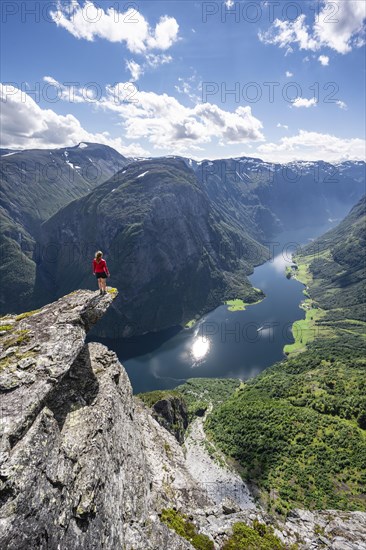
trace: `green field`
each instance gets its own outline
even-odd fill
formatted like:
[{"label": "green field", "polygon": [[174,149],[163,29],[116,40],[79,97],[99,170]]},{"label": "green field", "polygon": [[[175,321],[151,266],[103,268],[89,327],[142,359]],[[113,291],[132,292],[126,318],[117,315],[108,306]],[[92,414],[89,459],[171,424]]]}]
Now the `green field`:
[{"label": "green field", "polygon": [[197,322],[197,319],[193,319],[189,321],[185,324],[185,328],[190,329],[188,328],[192,328]]},{"label": "green field", "polygon": [[265,298],[263,297],[262,297],[256,301],[252,302],[244,302],[243,300],[237,299],[229,300],[224,303],[228,306],[228,311],[234,312],[235,311],[244,311],[248,305],[249,306],[256,304],[260,302]]},{"label": "green field", "polygon": [[320,327],[316,323],[326,315],[325,311],[317,307],[311,299],[307,299],[299,306],[306,311],[305,319],[295,321],[292,326],[292,332],[295,342],[284,346],[284,351],[287,356],[294,353],[300,353],[306,350],[307,344],[314,340],[320,331]]}]

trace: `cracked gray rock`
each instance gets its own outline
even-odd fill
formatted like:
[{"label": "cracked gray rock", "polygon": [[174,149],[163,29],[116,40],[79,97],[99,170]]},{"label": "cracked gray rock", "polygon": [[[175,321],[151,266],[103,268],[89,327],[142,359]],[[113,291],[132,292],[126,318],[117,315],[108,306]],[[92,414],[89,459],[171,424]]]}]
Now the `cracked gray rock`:
[{"label": "cracked gray rock", "polygon": [[[144,449],[148,442],[144,441],[135,418],[135,403],[127,374],[115,354],[97,342],[85,345],[85,333],[104,313],[111,304],[116,292],[101,297],[95,292],[80,290],[44,307],[39,311],[15,322],[15,316],[9,317],[13,329],[2,332],[1,341],[1,417],[2,449],[0,471],[0,546],[9,550],[91,548],[95,549],[138,548],[192,548],[160,522],[157,515],[151,520],[152,502],[160,486],[153,489],[151,471]],[[14,340],[13,353],[6,354]]]},{"label": "cracked gray rock", "polygon": [[184,451],[174,436],[156,421],[147,407],[138,399],[133,397],[131,385],[126,372],[114,352],[98,342],[85,344],[86,333],[111,305],[117,293],[110,293],[102,297],[96,292],[78,290],[39,310],[24,316],[7,316],[1,320],[0,345],[1,448],[0,463],[0,547],[9,550],[192,550],[192,545],[160,522],[159,515],[164,508],[175,508],[191,517],[198,530],[211,538],[215,549],[219,549],[230,534],[233,523],[239,520],[251,525],[256,518],[275,527],[276,534],[288,545],[300,540],[299,549],[319,548],[366,550],[366,513],[352,512],[294,510],[284,524],[259,509],[238,510],[237,503],[225,501],[218,507],[206,492],[204,483],[191,475]]}]

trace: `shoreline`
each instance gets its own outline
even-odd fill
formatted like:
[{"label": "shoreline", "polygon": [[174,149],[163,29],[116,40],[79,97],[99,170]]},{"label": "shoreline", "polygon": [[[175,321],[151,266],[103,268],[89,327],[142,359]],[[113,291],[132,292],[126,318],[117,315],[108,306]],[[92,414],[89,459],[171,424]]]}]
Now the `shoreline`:
[{"label": "shoreline", "polygon": [[307,348],[307,344],[315,339],[317,335],[317,321],[321,319],[325,314],[324,310],[318,307],[317,303],[309,296],[309,284],[313,279],[312,275],[309,270],[309,262],[303,261],[301,263],[299,257],[293,256],[292,261],[296,266],[296,271],[290,267],[286,268],[285,275],[287,278],[291,269],[291,277],[304,285],[303,293],[305,297],[299,304],[299,308],[305,311],[305,319],[296,320],[292,325],[291,330],[294,340],[293,344],[286,344],[283,349],[284,355],[288,357],[304,352]]}]

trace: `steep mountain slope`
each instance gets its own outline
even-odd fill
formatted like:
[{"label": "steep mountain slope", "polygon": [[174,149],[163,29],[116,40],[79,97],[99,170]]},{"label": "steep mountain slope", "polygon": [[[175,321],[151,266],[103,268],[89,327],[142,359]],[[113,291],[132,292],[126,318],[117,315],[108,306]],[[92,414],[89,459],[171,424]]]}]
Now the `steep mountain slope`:
[{"label": "steep mountain slope", "polygon": [[[213,204],[236,226],[244,228],[252,237],[262,241],[268,239],[281,229],[282,225],[280,220],[267,205],[263,205],[256,191],[258,183],[258,165],[270,175],[272,171],[272,166],[257,159],[245,158],[238,159],[227,159],[212,161],[205,161],[196,165],[195,172],[201,186],[208,195]],[[267,176],[265,172],[261,177]]]},{"label": "steep mountain slope", "polygon": [[280,164],[269,163],[257,158],[239,157],[238,158],[199,162],[194,166],[198,179],[205,188],[211,199],[221,204],[224,209],[229,208],[231,215],[243,224],[253,216],[262,232],[262,237],[268,238],[280,227],[287,229],[294,229],[308,225],[324,223],[328,218],[343,218],[351,207],[365,193],[365,162],[360,161],[340,163],[336,165],[320,161],[316,162],[307,162],[303,161]]},{"label": "steep mountain slope", "polygon": [[90,264],[95,250],[99,248],[105,253],[114,284],[122,289],[122,298],[115,302],[113,312],[107,315],[105,322],[121,328],[119,335],[137,334],[169,327],[190,320],[196,313],[207,311],[230,297],[239,297],[251,301],[257,299],[257,292],[252,289],[246,277],[254,267],[268,257],[267,250],[247,234],[239,225],[235,226],[211,204],[205,192],[200,189],[193,171],[180,159],[157,159],[131,164],[87,196],[68,205],[43,224],[41,245],[45,251],[54,246],[55,253],[51,261],[44,255],[36,275],[41,299],[61,295],[77,287],[94,286]]},{"label": "steep mountain slope", "polygon": [[258,484],[263,501],[271,508],[284,512],[299,502],[315,509],[327,507],[343,509],[365,510],[366,476],[366,401],[365,278],[365,198],[363,198],[339,226],[306,247],[296,259],[298,265],[297,278],[307,284],[309,313],[323,311],[318,321],[313,322],[313,341],[302,347],[303,353],[293,354],[285,361],[274,366],[248,382],[226,403],[214,410],[207,423],[207,431],[225,452],[240,462],[247,477]]},{"label": "steep mountain slope", "polygon": [[1,251],[2,261],[0,267],[0,274],[2,281],[2,289],[0,297],[0,312],[17,311],[33,306],[32,299],[36,268],[34,260],[37,255],[36,242],[40,234],[40,224],[66,204],[75,199],[84,195],[118,171],[127,163],[127,159],[108,146],[91,143],[82,143],[74,147],[48,150],[44,149],[17,151],[1,150],[0,180],[1,184],[0,199]]},{"label": "steep mountain slope", "polygon": [[86,194],[95,187],[108,179],[122,168],[127,163],[127,159],[108,146],[92,143],[82,143],[77,146],[50,150],[46,149],[28,150],[2,154],[0,171],[1,187],[0,204],[8,214],[15,222],[20,224],[36,238],[40,222],[44,221],[67,203]]},{"label": "steep mountain slope", "polygon": [[299,258],[299,262],[307,265],[314,279],[311,286],[311,292],[313,297],[318,303],[320,307],[327,310],[326,318],[333,321],[347,318],[366,322],[366,252],[366,195],[353,208],[348,216],[335,228],[304,248]]}]

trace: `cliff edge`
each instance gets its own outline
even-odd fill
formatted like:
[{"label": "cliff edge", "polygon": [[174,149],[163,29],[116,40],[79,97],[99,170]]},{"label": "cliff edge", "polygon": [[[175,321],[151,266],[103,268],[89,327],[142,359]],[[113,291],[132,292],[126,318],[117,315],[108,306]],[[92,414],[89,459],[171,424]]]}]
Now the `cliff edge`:
[{"label": "cliff edge", "polygon": [[[93,291],[78,290],[34,312],[3,317],[0,321],[1,468],[0,473],[0,546],[9,550],[34,549],[158,548],[183,549],[192,547],[158,520],[158,513],[164,505],[178,504],[205,505],[205,498],[194,494],[194,482],[185,470],[183,453],[175,439],[146,413],[144,407],[135,402],[127,374],[114,353],[101,344],[93,343],[85,345],[85,336],[92,325],[98,321],[112,303],[118,292],[112,289],[104,297]],[[174,470],[180,472],[180,479],[169,482],[169,498],[167,480]],[[160,477],[153,474],[159,467]]]},{"label": "cliff edge", "polygon": [[[0,323],[0,547],[9,550],[191,550],[195,548],[222,549],[238,521],[250,526],[259,521],[273,527],[279,539],[276,547],[289,549],[294,542],[300,550],[323,548],[357,550],[366,549],[365,514],[358,512],[319,511],[313,512],[294,510],[284,524],[257,508],[248,496],[243,503],[227,498],[224,488],[235,489],[233,495],[243,490],[239,476],[235,479],[221,466],[212,462],[206,448],[202,426],[193,423],[182,447],[171,433],[157,422],[149,408],[134,395],[126,372],[113,351],[98,343],[85,344],[85,335],[108,309],[117,295],[117,289],[109,289],[106,295],[86,290],[75,291],[36,311],[2,317]],[[181,537],[183,524],[188,528],[189,537]],[[163,520],[164,516],[172,521],[171,530]],[[193,526],[200,535],[192,538]]]}]

